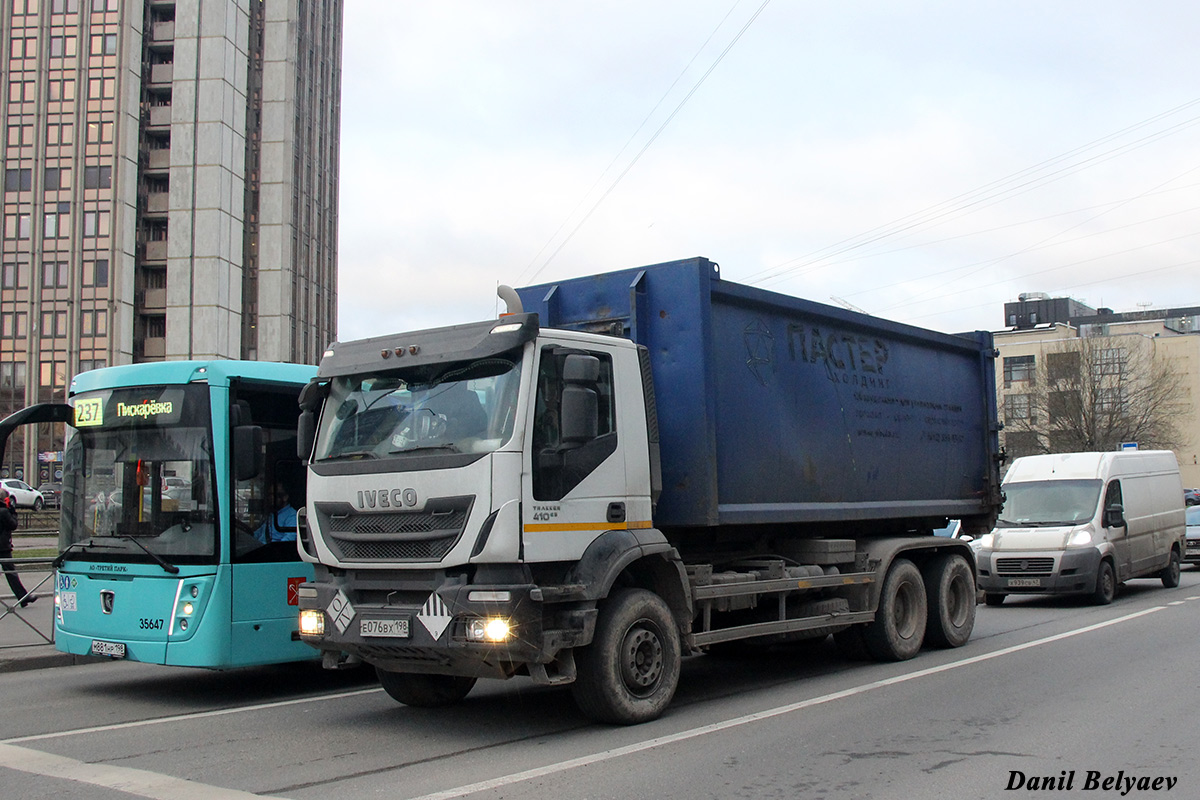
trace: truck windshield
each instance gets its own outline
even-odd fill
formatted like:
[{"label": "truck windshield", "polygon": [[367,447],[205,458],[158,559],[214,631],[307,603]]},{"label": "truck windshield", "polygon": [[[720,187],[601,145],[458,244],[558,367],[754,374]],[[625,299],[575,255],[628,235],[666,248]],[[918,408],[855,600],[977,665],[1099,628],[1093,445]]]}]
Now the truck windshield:
[{"label": "truck windshield", "polygon": [[513,432],[521,369],[520,354],[497,356],[467,362],[332,379],[318,433],[314,461],[403,457],[417,452],[468,453],[489,453],[501,447]]},{"label": "truck windshield", "polygon": [[1053,480],[1012,483],[1002,486],[1006,499],[996,527],[1017,527],[1060,526],[1081,524],[1092,519],[1096,512],[1102,485],[1100,480]]},{"label": "truck windshield", "polygon": [[155,563],[213,563],[218,555],[215,513],[212,444],[207,385],[123,388],[79,395],[74,399],[76,430],[68,445],[65,460],[60,550],[71,547],[71,559]]}]

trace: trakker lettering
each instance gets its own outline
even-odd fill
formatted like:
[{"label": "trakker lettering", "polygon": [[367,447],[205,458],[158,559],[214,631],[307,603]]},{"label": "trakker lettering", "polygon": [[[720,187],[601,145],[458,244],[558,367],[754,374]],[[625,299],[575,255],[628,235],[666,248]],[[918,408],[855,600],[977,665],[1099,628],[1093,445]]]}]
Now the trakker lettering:
[{"label": "trakker lettering", "polygon": [[415,507],[418,501],[416,490],[411,488],[403,489],[361,490],[357,492],[357,506],[363,509]]},{"label": "trakker lettering", "polygon": [[172,401],[152,402],[147,400],[140,404],[128,405],[119,401],[116,408],[118,418],[147,418],[173,414],[173,405]]}]

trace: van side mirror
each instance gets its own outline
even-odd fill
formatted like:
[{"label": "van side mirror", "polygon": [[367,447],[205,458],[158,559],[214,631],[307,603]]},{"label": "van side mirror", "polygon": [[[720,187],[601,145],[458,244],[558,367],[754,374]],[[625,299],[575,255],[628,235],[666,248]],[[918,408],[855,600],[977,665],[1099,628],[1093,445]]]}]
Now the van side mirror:
[{"label": "van side mirror", "polygon": [[252,425],[240,425],[233,429],[233,442],[235,479],[239,481],[249,480],[260,474],[264,467],[264,439],[263,430],[260,426]]},{"label": "van side mirror", "polygon": [[1123,515],[1123,505],[1114,502],[1105,509],[1104,518],[1104,527],[1126,527],[1126,521]]}]

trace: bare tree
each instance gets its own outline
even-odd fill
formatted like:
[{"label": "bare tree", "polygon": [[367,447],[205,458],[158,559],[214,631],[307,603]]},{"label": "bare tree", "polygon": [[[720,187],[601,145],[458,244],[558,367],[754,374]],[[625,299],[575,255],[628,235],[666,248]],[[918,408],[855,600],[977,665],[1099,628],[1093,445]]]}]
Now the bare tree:
[{"label": "bare tree", "polygon": [[1102,451],[1119,449],[1123,443],[1134,442],[1142,449],[1179,449],[1189,443],[1176,421],[1191,409],[1184,376],[1165,358],[1156,353],[1154,338],[1136,335],[1067,339],[1044,351],[1029,379],[1028,393],[1005,394],[1003,411],[1010,457],[1035,453]]}]

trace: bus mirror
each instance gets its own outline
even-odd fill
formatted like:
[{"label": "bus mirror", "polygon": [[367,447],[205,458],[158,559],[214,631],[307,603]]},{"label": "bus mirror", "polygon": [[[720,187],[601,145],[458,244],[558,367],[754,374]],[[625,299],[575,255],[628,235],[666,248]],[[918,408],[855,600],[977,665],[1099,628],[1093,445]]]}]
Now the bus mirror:
[{"label": "bus mirror", "polygon": [[264,439],[262,427],[251,425],[244,425],[233,428],[233,446],[235,479],[239,481],[249,480],[262,473],[264,465]]},{"label": "bus mirror", "polygon": [[311,410],[306,409],[301,412],[298,420],[297,441],[297,457],[303,461],[307,461],[312,453],[315,437],[315,413]]}]

